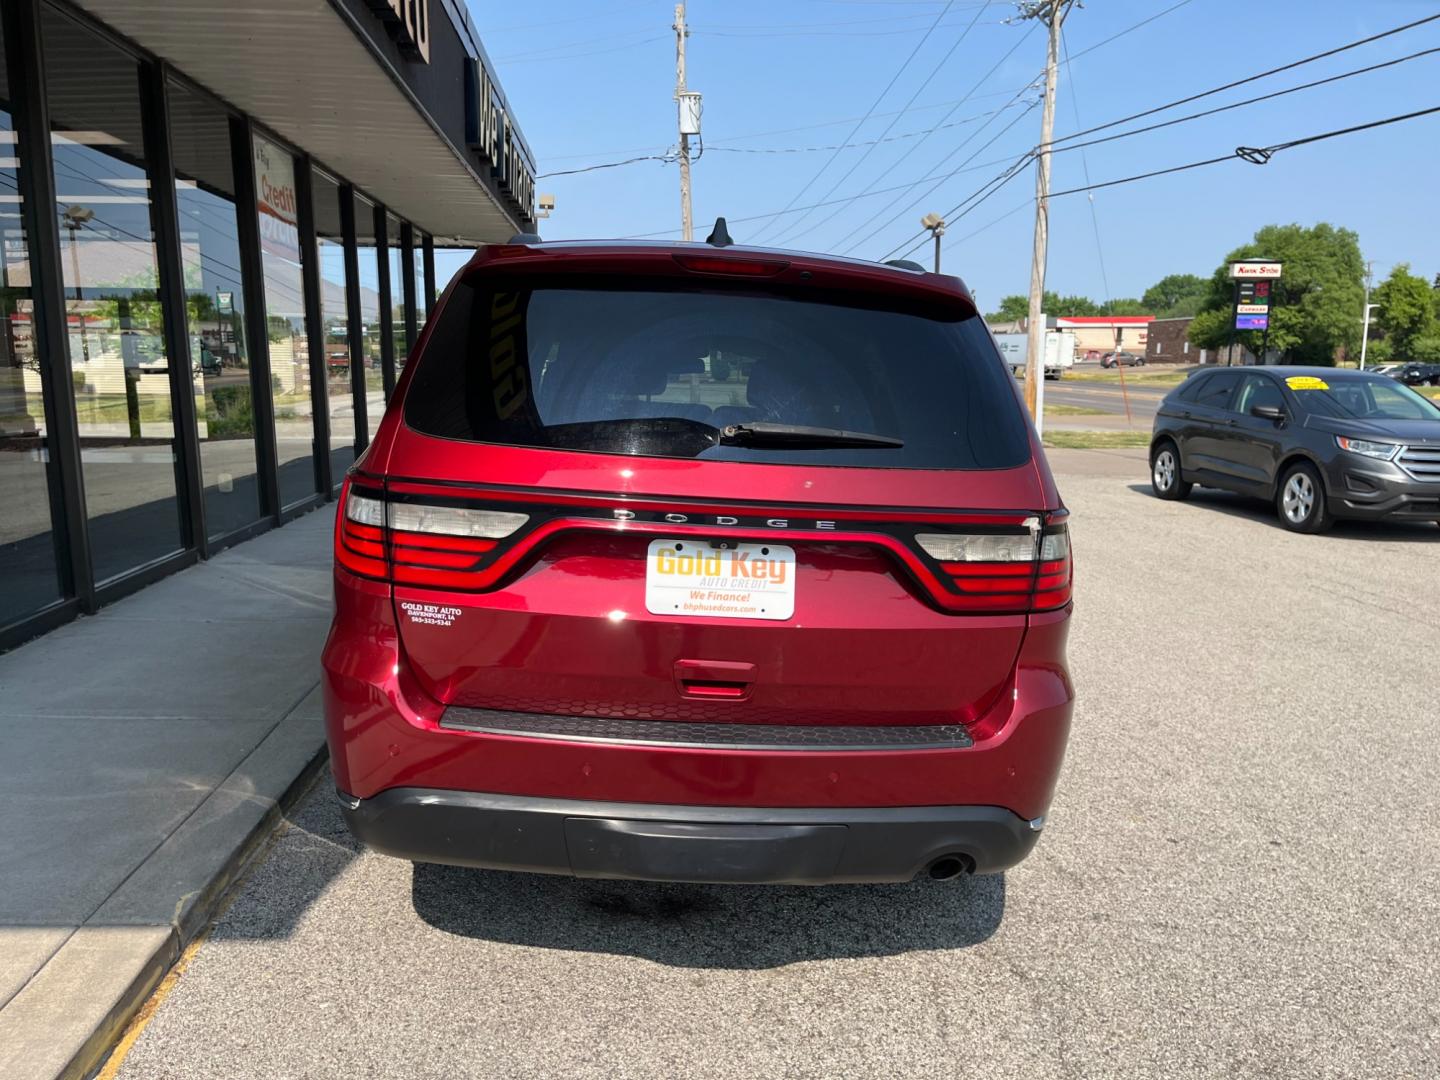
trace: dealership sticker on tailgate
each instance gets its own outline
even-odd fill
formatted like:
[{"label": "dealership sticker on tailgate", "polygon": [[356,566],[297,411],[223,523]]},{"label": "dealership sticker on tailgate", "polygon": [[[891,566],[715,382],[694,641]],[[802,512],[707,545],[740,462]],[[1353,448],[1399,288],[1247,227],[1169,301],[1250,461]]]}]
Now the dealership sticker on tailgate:
[{"label": "dealership sticker on tailgate", "polygon": [[718,549],[695,541],[655,540],[648,545],[646,572],[646,608],[650,613],[702,617],[720,617],[783,620],[792,617],[794,610],[796,561],[793,547],[771,544],[743,544]]}]

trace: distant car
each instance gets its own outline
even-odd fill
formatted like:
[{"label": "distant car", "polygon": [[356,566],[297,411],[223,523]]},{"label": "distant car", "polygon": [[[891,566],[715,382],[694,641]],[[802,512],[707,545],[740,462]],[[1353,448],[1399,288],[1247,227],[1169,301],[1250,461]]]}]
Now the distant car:
[{"label": "distant car", "polygon": [[1165,397],[1156,414],[1150,452],[1152,491],[1161,499],[1185,499],[1195,484],[1225,489],[1273,501],[1282,525],[1296,532],[1320,533],[1336,518],[1403,520],[1440,523],[1440,407],[1403,385],[1372,373],[1321,368],[1279,367],[1198,371]]},{"label": "distant car", "polygon": [[1115,352],[1105,353],[1101,358],[1101,366],[1105,368],[1111,368],[1119,366],[1143,366],[1146,362],[1144,356],[1125,351]]},{"label": "distant car", "polygon": [[1411,363],[1399,366],[1397,370],[1385,373],[1408,386],[1433,386],[1440,385],[1440,364]]},{"label": "distant car", "polygon": [[1391,377],[1405,365],[1396,363],[1391,363],[1374,367],[1369,369],[1373,374]]}]

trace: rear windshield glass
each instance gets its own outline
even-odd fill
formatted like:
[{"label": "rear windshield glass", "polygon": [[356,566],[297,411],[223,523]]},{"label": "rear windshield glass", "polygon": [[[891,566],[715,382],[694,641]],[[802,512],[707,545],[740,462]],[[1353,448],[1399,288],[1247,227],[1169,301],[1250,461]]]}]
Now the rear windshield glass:
[{"label": "rear windshield glass", "polygon": [[[1016,394],[981,318],[950,320],[844,302],[825,303],[759,294],[670,288],[550,287],[506,292],[480,278],[478,284],[457,283],[428,342],[405,402],[405,421],[419,432],[446,438],[542,448],[714,460],[893,468],[992,469],[1022,465],[1029,457],[1028,433]],[[721,437],[725,428],[759,423],[831,429],[901,440],[904,446],[816,445],[816,440]]]}]

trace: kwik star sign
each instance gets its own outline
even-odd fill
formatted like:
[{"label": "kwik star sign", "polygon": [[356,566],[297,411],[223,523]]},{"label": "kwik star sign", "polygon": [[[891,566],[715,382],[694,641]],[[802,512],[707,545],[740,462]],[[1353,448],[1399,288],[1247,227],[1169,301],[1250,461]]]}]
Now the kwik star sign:
[{"label": "kwik star sign", "polygon": [[1230,277],[1235,281],[1233,325],[1236,330],[1268,330],[1268,323],[1273,281],[1279,279],[1282,273],[1282,263],[1259,260],[1249,260],[1232,263],[1230,269]]}]

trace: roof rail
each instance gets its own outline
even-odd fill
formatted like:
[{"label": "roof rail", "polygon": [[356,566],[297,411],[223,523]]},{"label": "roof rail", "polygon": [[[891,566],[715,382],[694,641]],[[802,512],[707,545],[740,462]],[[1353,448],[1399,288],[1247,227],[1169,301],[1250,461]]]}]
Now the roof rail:
[{"label": "roof rail", "polygon": [[508,242],[509,245],[526,245],[542,243],[542,237],[536,233],[523,232],[513,235]]},{"label": "roof rail", "polygon": [[887,260],[885,265],[892,267],[909,271],[925,273],[926,271],[924,266],[912,260],[907,259]]}]

